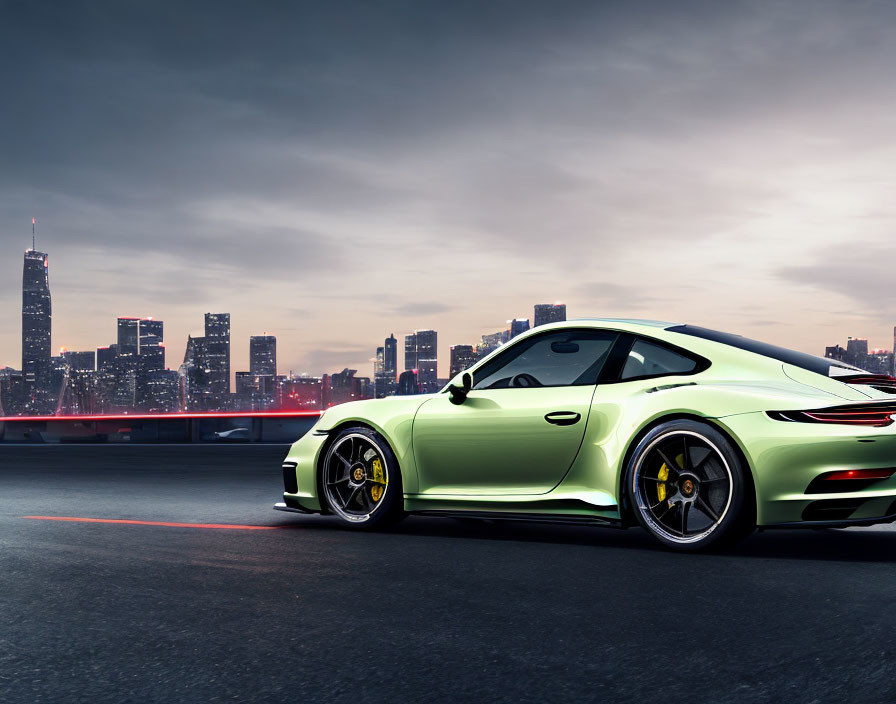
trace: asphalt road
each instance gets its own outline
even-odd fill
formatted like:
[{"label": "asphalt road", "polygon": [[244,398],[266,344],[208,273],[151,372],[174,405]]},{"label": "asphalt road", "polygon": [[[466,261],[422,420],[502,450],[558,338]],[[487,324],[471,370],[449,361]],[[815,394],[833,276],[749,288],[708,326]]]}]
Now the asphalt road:
[{"label": "asphalt road", "polygon": [[[0,447],[0,702],[428,702],[557,701],[654,702],[896,702],[896,531],[878,530],[762,532],[726,554],[676,555],[655,546],[642,531],[410,518],[389,534],[354,533],[340,528],[332,519],[277,513],[269,508],[281,495],[279,462],[286,450],[278,447]],[[34,515],[270,526],[276,530],[242,530],[25,519]]]}]

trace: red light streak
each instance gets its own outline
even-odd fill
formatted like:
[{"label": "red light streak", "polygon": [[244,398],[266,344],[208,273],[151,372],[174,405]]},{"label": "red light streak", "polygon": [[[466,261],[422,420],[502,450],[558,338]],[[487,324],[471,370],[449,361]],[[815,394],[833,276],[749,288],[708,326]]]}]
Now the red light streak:
[{"label": "red light streak", "polygon": [[0,422],[13,421],[82,421],[91,422],[109,420],[148,420],[220,418],[262,418],[319,417],[323,411],[270,411],[266,412],[244,412],[174,413],[137,414],[93,415],[28,416],[10,416],[0,417]]},{"label": "red light streak", "polygon": [[53,516],[23,516],[24,519],[37,520],[67,522],[96,523],[136,525],[192,528],[230,530],[277,530],[294,527],[289,525],[281,526],[267,526],[232,524],[194,523],[151,521],[146,521],[126,519],[108,519],[77,517]]}]

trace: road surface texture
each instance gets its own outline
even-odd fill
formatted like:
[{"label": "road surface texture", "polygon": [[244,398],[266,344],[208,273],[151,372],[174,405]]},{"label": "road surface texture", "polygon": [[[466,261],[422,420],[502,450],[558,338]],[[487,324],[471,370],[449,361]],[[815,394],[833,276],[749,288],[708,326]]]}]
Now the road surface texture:
[{"label": "road surface texture", "polygon": [[[764,532],[727,553],[676,555],[654,545],[642,531],[410,518],[390,533],[368,534],[341,529],[333,519],[272,512],[270,506],[280,498],[282,446],[0,446],[0,701],[5,702],[587,702],[895,702],[896,691],[896,532],[884,529]],[[150,522],[266,526],[270,530],[37,520],[25,516],[121,519]]]}]

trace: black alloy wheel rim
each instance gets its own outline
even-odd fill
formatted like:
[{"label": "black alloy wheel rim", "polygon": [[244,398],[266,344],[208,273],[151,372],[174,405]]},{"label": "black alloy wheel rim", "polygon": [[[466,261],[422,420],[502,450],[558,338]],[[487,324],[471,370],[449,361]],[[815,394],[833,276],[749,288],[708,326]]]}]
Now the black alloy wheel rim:
[{"label": "black alloy wheel rim", "polygon": [[329,450],[325,458],[324,487],[329,505],[335,513],[345,520],[358,523],[367,521],[382,505],[389,482],[388,468],[382,448],[371,438],[360,433],[350,433],[338,439]]},{"label": "black alloy wheel rim", "polygon": [[653,440],[641,455],[633,474],[633,488],[641,516],[652,531],[670,541],[682,544],[697,542],[716,530],[729,510],[732,493],[732,476],[730,467],[718,447],[705,437],[695,432],[680,430],[664,434]]}]

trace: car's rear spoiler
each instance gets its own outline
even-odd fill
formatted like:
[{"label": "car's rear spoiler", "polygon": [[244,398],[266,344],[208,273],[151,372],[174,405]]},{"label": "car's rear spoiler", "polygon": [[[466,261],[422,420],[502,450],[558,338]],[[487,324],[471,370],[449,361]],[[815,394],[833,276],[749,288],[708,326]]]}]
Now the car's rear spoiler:
[{"label": "car's rear spoiler", "polygon": [[888,375],[879,374],[851,374],[849,375],[839,375],[832,378],[847,384],[869,386],[881,392],[892,394],[896,394],[896,377]]}]

